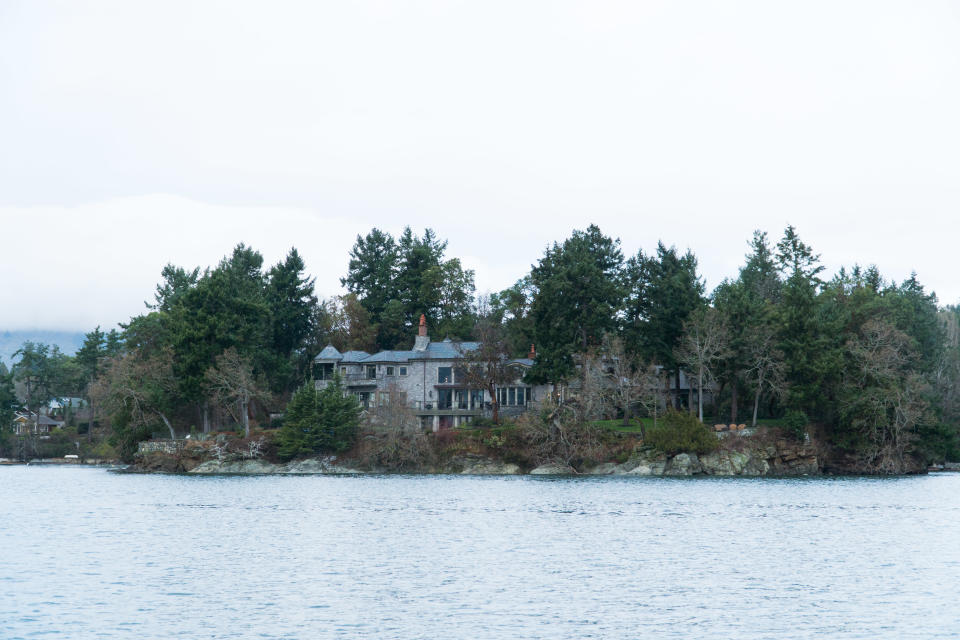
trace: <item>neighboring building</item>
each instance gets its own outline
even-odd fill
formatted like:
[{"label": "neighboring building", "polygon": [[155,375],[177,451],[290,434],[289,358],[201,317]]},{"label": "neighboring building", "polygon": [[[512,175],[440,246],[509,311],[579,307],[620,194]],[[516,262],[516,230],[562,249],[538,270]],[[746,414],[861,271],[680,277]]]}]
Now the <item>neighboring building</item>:
[{"label": "neighboring building", "polygon": [[60,412],[61,413],[67,409],[76,410],[87,406],[87,402],[84,398],[74,397],[62,397],[51,399],[47,407],[47,412],[49,413]]},{"label": "neighboring building", "polygon": [[13,422],[14,431],[16,435],[41,435],[48,434],[51,430],[62,428],[64,423],[43,415],[38,416],[33,412],[16,412]]},{"label": "neighboring building", "polygon": [[[425,318],[421,316],[419,330],[412,349],[404,351],[392,350],[371,354],[361,351],[340,352],[332,346],[326,346],[314,360],[314,377],[317,388],[322,388],[338,373],[345,389],[355,395],[364,409],[382,405],[392,402],[394,393],[415,412],[423,426],[437,430],[466,424],[474,417],[491,415],[492,400],[486,390],[468,388],[458,367],[462,363],[463,353],[478,349],[479,342],[454,342],[448,339],[432,343],[427,333]],[[552,385],[529,385],[521,381],[525,373],[533,364],[532,358],[509,360],[517,373],[516,382],[496,388],[501,415],[508,415],[520,413],[537,404],[553,391]]]}]

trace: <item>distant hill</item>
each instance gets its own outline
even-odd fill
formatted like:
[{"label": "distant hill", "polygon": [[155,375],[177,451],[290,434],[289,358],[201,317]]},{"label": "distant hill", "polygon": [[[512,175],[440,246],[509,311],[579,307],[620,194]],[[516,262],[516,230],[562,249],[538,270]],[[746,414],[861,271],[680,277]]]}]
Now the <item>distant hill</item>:
[{"label": "distant hill", "polygon": [[46,343],[50,345],[57,344],[65,354],[73,355],[79,349],[83,342],[85,333],[81,332],[32,330],[19,330],[17,331],[0,331],[0,360],[9,366],[12,361],[12,354],[19,349],[24,342],[29,341]]}]

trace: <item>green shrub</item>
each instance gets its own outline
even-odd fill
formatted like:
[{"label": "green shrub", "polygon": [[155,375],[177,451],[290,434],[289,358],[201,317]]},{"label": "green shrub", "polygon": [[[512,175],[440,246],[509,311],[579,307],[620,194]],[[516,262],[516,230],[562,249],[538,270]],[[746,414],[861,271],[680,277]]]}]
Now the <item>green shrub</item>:
[{"label": "green shrub", "polygon": [[684,412],[679,412],[670,410],[655,426],[647,427],[645,442],[668,455],[675,455],[682,452],[702,454],[708,453],[717,449],[719,443],[716,434],[697,419],[694,415]]},{"label": "green shrub", "polygon": [[783,420],[783,424],[786,431],[792,435],[798,440],[802,440],[805,438],[807,425],[810,423],[807,415],[801,411],[789,411],[785,416]]}]

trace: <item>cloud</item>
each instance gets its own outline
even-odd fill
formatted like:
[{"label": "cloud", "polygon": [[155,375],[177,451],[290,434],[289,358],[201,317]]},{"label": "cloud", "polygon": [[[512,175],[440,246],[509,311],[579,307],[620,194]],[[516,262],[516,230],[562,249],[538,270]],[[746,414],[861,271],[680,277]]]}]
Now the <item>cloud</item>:
[{"label": "cloud", "polygon": [[390,230],[434,228],[477,274],[478,291],[497,290],[522,276],[548,245],[593,222],[622,241],[625,252],[653,251],[658,240],[695,250],[710,287],[735,274],[753,228],[768,229],[775,238],[790,221],[829,265],[876,262],[886,275],[902,280],[912,270],[947,303],[960,300],[952,262],[960,205],[960,44],[955,6],[949,2],[767,2],[553,1],[468,3],[433,0],[410,2],[193,2],[168,0],[152,2],[5,2],[0,7],[0,213],[4,225],[2,325],[81,328],[125,319],[142,310],[165,263],[207,266],[244,240],[275,261],[296,244],[324,295],[336,294],[354,236],[376,226]]}]

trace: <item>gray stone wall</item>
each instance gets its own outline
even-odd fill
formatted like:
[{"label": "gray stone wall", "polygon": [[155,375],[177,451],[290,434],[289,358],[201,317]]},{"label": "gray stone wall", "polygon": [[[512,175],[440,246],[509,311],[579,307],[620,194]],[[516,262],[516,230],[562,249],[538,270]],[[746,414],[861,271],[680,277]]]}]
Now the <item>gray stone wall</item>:
[{"label": "gray stone wall", "polygon": [[182,440],[158,439],[140,442],[138,446],[138,453],[141,454],[153,453],[157,452],[177,455],[183,448],[186,441]]}]

